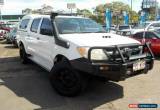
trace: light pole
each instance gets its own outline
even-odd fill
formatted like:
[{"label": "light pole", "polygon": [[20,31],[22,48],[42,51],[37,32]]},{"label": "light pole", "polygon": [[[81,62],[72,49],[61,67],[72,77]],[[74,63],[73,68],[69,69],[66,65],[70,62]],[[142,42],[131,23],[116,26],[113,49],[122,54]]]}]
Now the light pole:
[{"label": "light pole", "polygon": [[132,0],[131,1],[131,12],[132,10],[132,2],[133,4]]},{"label": "light pole", "polygon": [[0,0],[0,18],[2,22],[2,15],[1,10],[4,4],[4,0]]},{"label": "light pole", "polygon": [[132,7],[133,3],[132,0],[130,2],[131,7],[130,20],[131,25],[132,23]]},{"label": "light pole", "polygon": [[1,20],[2,22],[2,13],[1,9],[0,10]]},{"label": "light pole", "polygon": [[157,20],[158,10],[158,4],[157,0],[155,0],[155,20]]}]

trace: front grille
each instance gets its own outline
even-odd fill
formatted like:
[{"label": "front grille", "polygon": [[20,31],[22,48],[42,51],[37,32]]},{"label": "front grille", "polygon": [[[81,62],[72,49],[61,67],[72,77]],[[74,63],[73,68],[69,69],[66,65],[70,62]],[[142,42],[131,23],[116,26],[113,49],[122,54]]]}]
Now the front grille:
[{"label": "front grille", "polygon": [[114,62],[112,61],[117,62],[122,62],[121,53],[123,56],[126,61],[129,61],[132,56],[134,56],[141,55],[143,50],[143,47],[141,46],[136,46],[134,47],[122,47],[120,48],[121,54],[120,55],[120,53],[116,48],[114,49],[103,49],[103,50],[109,59],[109,61],[111,61]]}]

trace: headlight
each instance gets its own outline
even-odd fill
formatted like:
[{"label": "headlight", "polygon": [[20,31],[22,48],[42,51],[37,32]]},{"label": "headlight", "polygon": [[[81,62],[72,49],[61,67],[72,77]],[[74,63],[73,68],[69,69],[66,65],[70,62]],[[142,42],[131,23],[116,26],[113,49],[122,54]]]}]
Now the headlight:
[{"label": "headlight", "polygon": [[77,49],[80,55],[83,57],[87,58],[88,57],[88,53],[89,47],[78,47]]},{"label": "headlight", "polygon": [[93,49],[91,52],[91,60],[108,60],[108,57],[107,56],[102,49]]},{"label": "headlight", "polygon": [[[91,52],[91,60],[108,60],[108,57],[107,56],[102,49],[93,49]],[[78,47],[77,49],[80,55],[86,58],[88,58],[88,53],[89,47]]]}]

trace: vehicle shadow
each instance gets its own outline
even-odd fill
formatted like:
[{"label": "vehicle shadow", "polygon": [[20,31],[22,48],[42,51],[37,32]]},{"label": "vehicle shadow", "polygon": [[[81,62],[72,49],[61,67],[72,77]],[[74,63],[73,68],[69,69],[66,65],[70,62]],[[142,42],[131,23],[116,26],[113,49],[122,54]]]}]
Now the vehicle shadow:
[{"label": "vehicle shadow", "polygon": [[11,44],[7,42],[6,39],[0,39],[0,44]]},{"label": "vehicle shadow", "polygon": [[5,48],[12,49],[16,49],[17,47],[12,44],[8,45],[3,47]]},{"label": "vehicle shadow", "polygon": [[160,62],[160,56],[155,56],[155,60],[159,60]]},{"label": "vehicle shadow", "polygon": [[[71,98],[61,96],[57,94],[51,86],[48,79],[48,72],[45,71],[41,68],[35,64],[33,63],[26,65],[22,65],[19,61],[17,57],[12,57],[14,58],[6,58],[0,59],[0,67],[2,64],[5,68],[5,69],[0,68],[0,78],[4,81],[3,85],[10,89],[13,92],[19,97],[22,97],[26,99],[33,104],[39,105],[41,107],[40,110],[43,109],[51,109],[62,110],[60,109],[67,110],[90,110],[100,106],[104,104],[107,104],[113,101],[123,97],[123,87],[113,82],[103,83],[101,83],[97,81],[92,81],[88,86],[87,90],[79,96]],[[6,74],[1,75],[1,72]],[[11,77],[6,77],[9,76]]]}]

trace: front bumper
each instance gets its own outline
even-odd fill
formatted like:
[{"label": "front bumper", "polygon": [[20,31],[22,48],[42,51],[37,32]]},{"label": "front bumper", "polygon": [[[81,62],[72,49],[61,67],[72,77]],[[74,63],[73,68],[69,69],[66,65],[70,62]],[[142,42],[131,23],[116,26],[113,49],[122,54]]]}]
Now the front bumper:
[{"label": "front bumper", "polygon": [[[115,81],[120,81],[125,80],[125,79],[139,74],[146,73],[153,68],[154,62],[154,57],[152,52],[149,46],[149,44],[145,44],[144,49],[148,48],[148,50],[147,55],[149,55],[149,58],[148,56],[138,55],[133,57],[133,56],[129,58],[131,60],[126,60],[125,56],[124,55],[121,50],[121,48],[122,46],[118,46],[112,47],[113,49],[118,50],[120,58],[121,58],[121,62],[108,62],[104,61],[94,62],[91,60],[91,53],[92,49],[102,48],[106,49],[106,47],[94,47],[89,50],[89,54],[88,59],[84,58],[81,58],[70,61],[73,68],[77,69],[77,70],[91,74],[97,76],[105,77],[110,80]],[[133,65],[139,61],[144,61],[145,63],[145,67],[143,69],[137,70],[136,71],[133,69]],[[124,46],[122,47],[126,47],[128,48],[129,46],[123,45]],[[133,45],[130,47],[134,47],[135,45]],[[136,43],[136,47],[137,45]]]},{"label": "front bumper", "polygon": [[115,81],[120,81],[125,80],[125,79],[139,74],[146,73],[153,68],[154,63],[154,59],[147,59],[143,59],[143,61],[145,60],[146,64],[145,68],[141,70],[137,71],[133,71],[133,64],[137,61],[127,62],[129,63],[117,64],[109,64],[109,63],[107,64],[103,63],[95,64],[91,64],[88,60],[84,58],[79,58],[81,59],[72,60],[71,63],[72,67],[80,71],[84,72],[97,76],[105,77],[110,80]]}]

